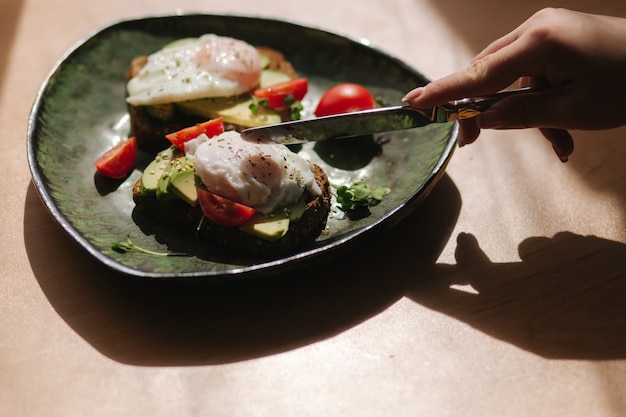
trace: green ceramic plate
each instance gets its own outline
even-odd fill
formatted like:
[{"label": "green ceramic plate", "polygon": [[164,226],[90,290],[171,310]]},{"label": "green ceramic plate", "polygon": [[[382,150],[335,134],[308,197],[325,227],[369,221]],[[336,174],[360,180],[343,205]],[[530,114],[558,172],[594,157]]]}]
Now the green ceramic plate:
[{"label": "green ceramic plate", "polygon": [[[125,76],[130,60],[137,55],[150,53],[176,38],[212,33],[242,39],[254,45],[272,47],[283,52],[301,75],[309,78],[309,92],[305,100],[303,117],[310,117],[319,98],[326,89],[339,82],[356,82],[367,86],[377,97],[390,104],[398,104],[406,91],[427,82],[424,77],[401,61],[367,44],[321,30],[282,21],[249,17],[214,15],[176,15],[152,17],[115,23],[91,34],[66,54],[58,63],[42,86],[34,103],[28,126],[28,158],[35,186],[46,206],[65,231],[92,256],[113,269],[134,276],[160,278],[197,278],[230,279],[275,272],[337,254],[377,231],[383,231],[396,224],[422,201],[441,176],[454,148],[457,130],[455,124],[440,124],[381,135],[306,145],[295,150],[323,167],[334,185],[341,185],[363,180],[372,186],[387,186],[393,190],[382,203],[372,208],[369,216],[356,220],[347,219],[340,211],[330,215],[327,232],[315,244],[289,256],[261,262],[227,252],[188,235],[142,218],[133,213],[131,187],[153,155],[140,151],[136,170],[123,181],[102,181],[95,174],[94,161],[101,153],[129,135],[129,125],[125,102]],[[182,252],[189,256],[173,257],[150,256],[135,252],[119,253],[111,249],[112,243],[125,239],[128,234],[137,245],[154,250]]]}]

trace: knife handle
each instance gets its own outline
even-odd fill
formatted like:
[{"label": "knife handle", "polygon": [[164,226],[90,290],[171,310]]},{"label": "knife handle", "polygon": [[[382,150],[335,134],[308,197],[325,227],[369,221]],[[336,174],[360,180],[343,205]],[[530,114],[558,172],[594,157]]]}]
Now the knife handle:
[{"label": "knife handle", "polygon": [[478,97],[456,100],[437,107],[433,109],[432,114],[428,115],[434,122],[448,122],[462,119],[466,119],[475,117],[495,103],[506,97],[539,91],[534,87],[526,87],[518,89],[503,91],[494,94]]}]

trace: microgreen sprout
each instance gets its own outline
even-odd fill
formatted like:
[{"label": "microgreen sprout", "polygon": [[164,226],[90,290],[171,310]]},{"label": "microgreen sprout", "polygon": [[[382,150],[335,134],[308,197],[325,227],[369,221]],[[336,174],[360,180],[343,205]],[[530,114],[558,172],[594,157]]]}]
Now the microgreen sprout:
[{"label": "microgreen sprout", "polygon": [[112,249],[122,253],[125,253],[129,251],[135,251],[150,255],[159,256],[187,256],[183,253],[169,252],[158,252],[146,249],[136,245],[131,241],[130,235],[127,235],[126,240],[121,242],[115,242],[111,244]]},{"label": "microgreen sprout", "polygon": [[290,116],[290,120],[299,120],[301,117],[301,113],[304,109],[302,103],[298,101],[289,93],[284,99],[284,104],[289,108]]},{"label": "microgreen sprout", "polygon": [[359,181],[349,186],[345,185],[336,187],[336,199],[340,209],[347,212],[353,210],[366,207],[374,206],[380,203],[385,195],[391,192],[391,189],[387,187],[377,187],[371,188],[364,181]]},{"label": "microgreen sprout", "polygon": [[254,97],[253,96],[253,101],[249,106],[250,110],[254,113],[257,113],[261,107],[267,107],[268,103],[268,99],[262,98],[263,99],[258,99]]}]

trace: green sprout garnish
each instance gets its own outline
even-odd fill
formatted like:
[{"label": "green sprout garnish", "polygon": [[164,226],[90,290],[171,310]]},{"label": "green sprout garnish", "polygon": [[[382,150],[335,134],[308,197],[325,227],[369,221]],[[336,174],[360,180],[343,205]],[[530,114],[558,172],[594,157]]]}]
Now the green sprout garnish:
[{"label": "green sprout garnish", "polygon": [[289,108],[290,116],[290,120],[299,120],[301,117],[301,113],[303,109],[303,106],[301,102],[296,100],[290,93],[284,98],[284,104]]},{"label": "green sprout garnish", "polygon": [[159,256],[187,256],[183,253],[167,252],[158,252],[146,249],[136,245],[131,241],[130,235],[127,235],[126,241],[112,243],[111,248],[119,252],[124,253],[131,251],[135,251],[150,255]]},{"label": "green sprout garnish", "polygon": [[268,103],[268,99],[262,98],[264,99],[258,99],[255,97],[253,97],[253,101],[254,102],[250,103],[249,108],[253,113],[257,113],[262,107],[267,107]]},{"label": "green sprout garnish", "polygon": [[[303,106],[301,102],[296,100],[291,93],[285,96],[283,101],[285,105],[289,111],[290,120],[299,120],[301,117],[301,113],[303,109]],[[249,104],[249,108],[253,113],[257,113],[263,108],[268,108],[269,100],[265,98],[258,99],[260,98],[253,97],[253,102]]]},{"label": "green sprout garnish", "polygon": [[340,186],[336,188],[336,199],[340,209],[347,212],[361,208],[365,208],[379,204],[385,195],[390,193],[391,189],[387,187],[377,187],[371,188],[364,181],[360,181],[348,186]]}]

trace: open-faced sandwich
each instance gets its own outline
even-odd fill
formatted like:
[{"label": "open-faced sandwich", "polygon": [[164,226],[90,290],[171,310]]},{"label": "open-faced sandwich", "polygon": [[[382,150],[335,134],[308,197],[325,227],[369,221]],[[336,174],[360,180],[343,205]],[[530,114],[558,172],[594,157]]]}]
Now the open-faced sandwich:
[{"label": "open-faced sandwich", "polygon": [[254,256],[269,257],[285,254],[306,243],[314,241],[325,228],[330,206],[331,193],[328,178],[320,167],[311,163],[284,146],[261,145],[245,142],[238,132],[241,128],[277,123],[293,117],[292,111],[306,93],[308,80],[297,76],[292,66],[280,52],[267,48],[254,47],[240,40],[208,34],[197,38],[187,38],[173,42],[152,55],[138,57],[131,63],[127,82],[128,102],[132,133],[139,148],[161,150],[145,169],[133,189],[133,198],[138,212],[145,216],[195,234],[227,248]]},{"label": "open-faced sandwich", "polygon": [[132,132],[140,148],[160,150],[167,146],[165,135],[202,121],[222,117],[227,130],[278,123],[292,118],[293,112],[308,89],[306,78],[298,78],[291,63],[279,51],[266,47],[255,47],[241,40],[210,34],[195,38],[187,38],[174,41],[153,54],[136,57],[130,65],[127,77],[127,96]]},{"label": "open-faced sandwich", "polygon": [[330,206],[330,185],[326,175],[319,166],[311,163],[284,146],[257,145],[243,140],[238,132],[233,130],[223,132],[222,119],[214,119],[209,122],[186,129],[177,135],[186,139],[160,152],[144,171],[141,177],[134,185],[133,196],[137,210],[143,215],[205,238],[224,247],[257,257],[271,257],[288,253],[304,244],[313,242],[325,228]]}]

